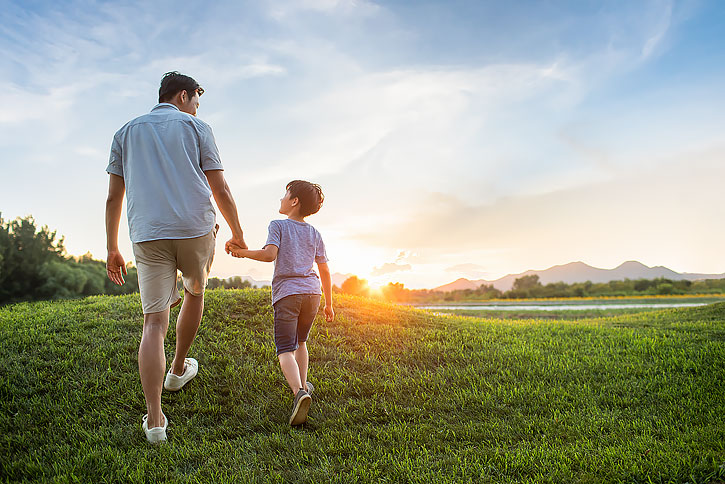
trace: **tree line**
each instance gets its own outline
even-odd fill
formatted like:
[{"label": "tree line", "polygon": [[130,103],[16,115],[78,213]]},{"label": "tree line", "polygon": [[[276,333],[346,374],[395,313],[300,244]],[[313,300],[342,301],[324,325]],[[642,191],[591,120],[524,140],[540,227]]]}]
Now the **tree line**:
[{"label": "tree line", "polygon": [[108,294],[114,295],[138,292],[138,282],[135,268],[130,263],[127,267],[126,283],[122,286],[114,285],[106,276],[105,261],[95,260],[88,254],[78,257],[68,256],[65,251],[64,238],[57,239],[57,231],[52,231],[46,226],[38,227],[32,216],[5,221],[0,212],[0,304],[34,300],[78,298],[91,295]]},{"label": "tree line", "polygon": [[[77,257],[66,255],[63,237],[58,238],[56,231],[52,231],[46,226],[38,227],[32,215],[6,222],[0,212],[0,305],[26,301],[80,298],[92,295],[117,295],[135,293],[139,291],[137,271],[130,261],[126,267],[125,284],[121,286],[113,284],[106,276],[105,261],[93,259],[90,253]],[[253,287],[251,283],[236,276],[226,279],[212,278],[208,279],[208,288],[244,289]],[[178,284],[179,291],[184,290],[180,278]]]},{"label": "tree line", "polygon": [[483,284],[474,289],[466,289],[443,292],[425,289],[416,290],[406,288],[400,283],[390,283],[382,287],[379,292],[371,290],[366,280],[353,276],[344,281],[339,289],[340,292],[358,295],[377,297],[393,302],[418,303],[477,301],[495,299],[564,298],[581,297],[616,297],[662,295],[706,295],[725,294],[725,279],[709,279],[693,281],[685,280],[672,280],[665,278],[609,281],[605,283],[581,282],[569,284],[564,282],[541,284],[539,275],[527,275],[516,279],[511,289],[507,291],[502,291],[490,285]]}]

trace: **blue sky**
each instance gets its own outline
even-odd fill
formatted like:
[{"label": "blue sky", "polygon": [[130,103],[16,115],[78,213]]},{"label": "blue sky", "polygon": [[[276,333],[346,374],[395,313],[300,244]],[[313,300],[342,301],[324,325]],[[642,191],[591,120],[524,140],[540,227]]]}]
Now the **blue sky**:
[{"label": "blue sky", "polygon": [[[3,176],[0,207],[4,219],[30,214],[65,236],[68,252],[105,258],[103,211],[108,176],[104,173],[112,134],[127,121],[155,105],[160,77],[171,69],[192,75],[206,88],[198,116],[212,124],[250,246],[261,246],[286,182],[297,177],[322,183],[328,202],[311,220],[327,239],[333,271],[361,275],[378,284],[399,280],[410,287],[432,287],[460,277],[489,278],[579,260],[608,269],[630,259],[687,272],[725,273],[723,216],[725,212],[721,183],[725,170],[725,104],[722,93],[725,77],[724,3],[719,1],[563,2],[399,1],[302,0],[258,2],[221,1],[192,7],[172,2],[0,2],[0,71],[6,82],[4,109],[0,110],[0,169]],[[219,248],[214,275],[248,274],[258,279],[270,278],[271,265],[228,258]],[[131,259],[125,221],[121,230],[121,250]]]}]

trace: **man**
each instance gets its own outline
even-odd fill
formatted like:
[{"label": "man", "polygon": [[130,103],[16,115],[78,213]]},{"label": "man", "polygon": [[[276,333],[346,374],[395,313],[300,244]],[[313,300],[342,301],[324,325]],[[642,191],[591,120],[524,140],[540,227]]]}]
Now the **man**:
[{"label": "man", "polygon": [[[198,374],[198,361],[186,356],[198,330],[203,309],[203,296],[214,254],[216,234],[215,212],[210,199],[212,194],[232,232],[232,237],[226,244],[227,253],[232,244],[246,248],[234,200],[223,175],[223,168],[211,128],[196,117],[200,96],[204,91],[194,78],[170,71],[163,77],[159,91],[159,103],[150,112],[127,123],[114,136],[107,171],[110,175],[108,197],[106,202],[107,274],[110,280],[119,285],[124,283],[125,261],[118,249],[118,231],[124,193],[127,197],[127,212],[130,235],[136,260],[144,319],[143,331],[138,356],[139,371],[147,409],[142,425],[148,441],[154,443],[165,441],[168,422],[161,408],[162,381],[166,390],[177,391]],[[184,291],[183,303],[176,324],[176,353],[170,369],[164,381],[165,364],[164,341],[169,322],[169,310],[181,301],[176,287],[177,269],[182,272]]]}]

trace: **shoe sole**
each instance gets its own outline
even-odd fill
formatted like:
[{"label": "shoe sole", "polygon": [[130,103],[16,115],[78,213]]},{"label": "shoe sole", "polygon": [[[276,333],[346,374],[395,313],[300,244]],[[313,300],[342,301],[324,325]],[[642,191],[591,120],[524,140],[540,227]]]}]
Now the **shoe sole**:
[{"label": "shoe sole", "polygon": [[309,410],[312,400],[309,395],[305,395],[299,399],[296,405],[290,418],[289,423],[292,426],[296,426],[306,422]]},{"label": "shoe sole", "polygon": [[170,392],[176,392],[181,390],[187,384],[193,380],[193,378],[184,383],[184,384],[177,388],[175,387],[170,387],[165,385],[167,384],[164,384],[164,389]]},{"label": "shoe sole", "polygon": [[188,380],[183,384],[177,388],[175,387],[171,387],[164,384],[164,389],[170,392],[175,392],[179,391],[183,388],[195,378],[196,377],[192,377],[192,378]]}]

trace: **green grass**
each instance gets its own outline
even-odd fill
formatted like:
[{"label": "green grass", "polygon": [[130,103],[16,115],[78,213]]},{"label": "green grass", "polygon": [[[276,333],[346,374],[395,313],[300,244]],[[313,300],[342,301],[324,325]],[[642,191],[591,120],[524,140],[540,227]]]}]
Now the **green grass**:
[{"label": "green grass", "polygon": [[[437,308],[429,309],[435,313],[475,317],[490,319],[539,319],[570,320],[588,319],[637,314],[642,312],[659,311],[657,304],[688,303],[709,304],[725,301],[724,297],[664,297],[659,296],[655,297],[625,298],[581,298],[536,300],[536,299],[485,301],[442,304],[440,306],[460,306],[455,309],[441,309]],[[555,310],[527,309],[508,310],[488,309],[471,309],[467,307],[480,305],[515,306],[566,305],[570,306],[585,305],[599,305],[606,306],[620,304],[652,304],[653,307],[639,308],[622,308],[610,307],[598,309],[577,309]]]},{"label": "green grass", "polygon": [[[333,324],[317,319],[310,339],[311,363],[310,378],[317,390],[308,425],[294,430],[286,424],[291,401],[274,354],[269,293],[261,290],[209,290],[202,327],[190,354],[200,361],[199,377],[178,394],[163,393],[164,410],[170,421],[168,444],[148,446],[139,425],[144,405],[135,361],[142,321],[138,296],[96,297],[73,301],[28,303],[0,308],[0,455],[0,482],[32,481],[45,482],[444,482],[691,483],[722,482],[725,471],[725,303],[685,310],[668,310],[577,321],[503,320],[448,316],[346,296],[336,296],[338,317]],[[174,328],[167,339],[167,358],[173,350]]]},{"label": "green grass", "polygon": [[482,318],[485,319],[509,319],[520,320],[524,319],[545,320],[574,320],[600,318],[624,315],[631,315],[651,311],[656,311],[659,309],[647,308],[618,308],[616,309],[598,309],[576,310],[484,310],[458,309],[429,309],[435,313]]}]

